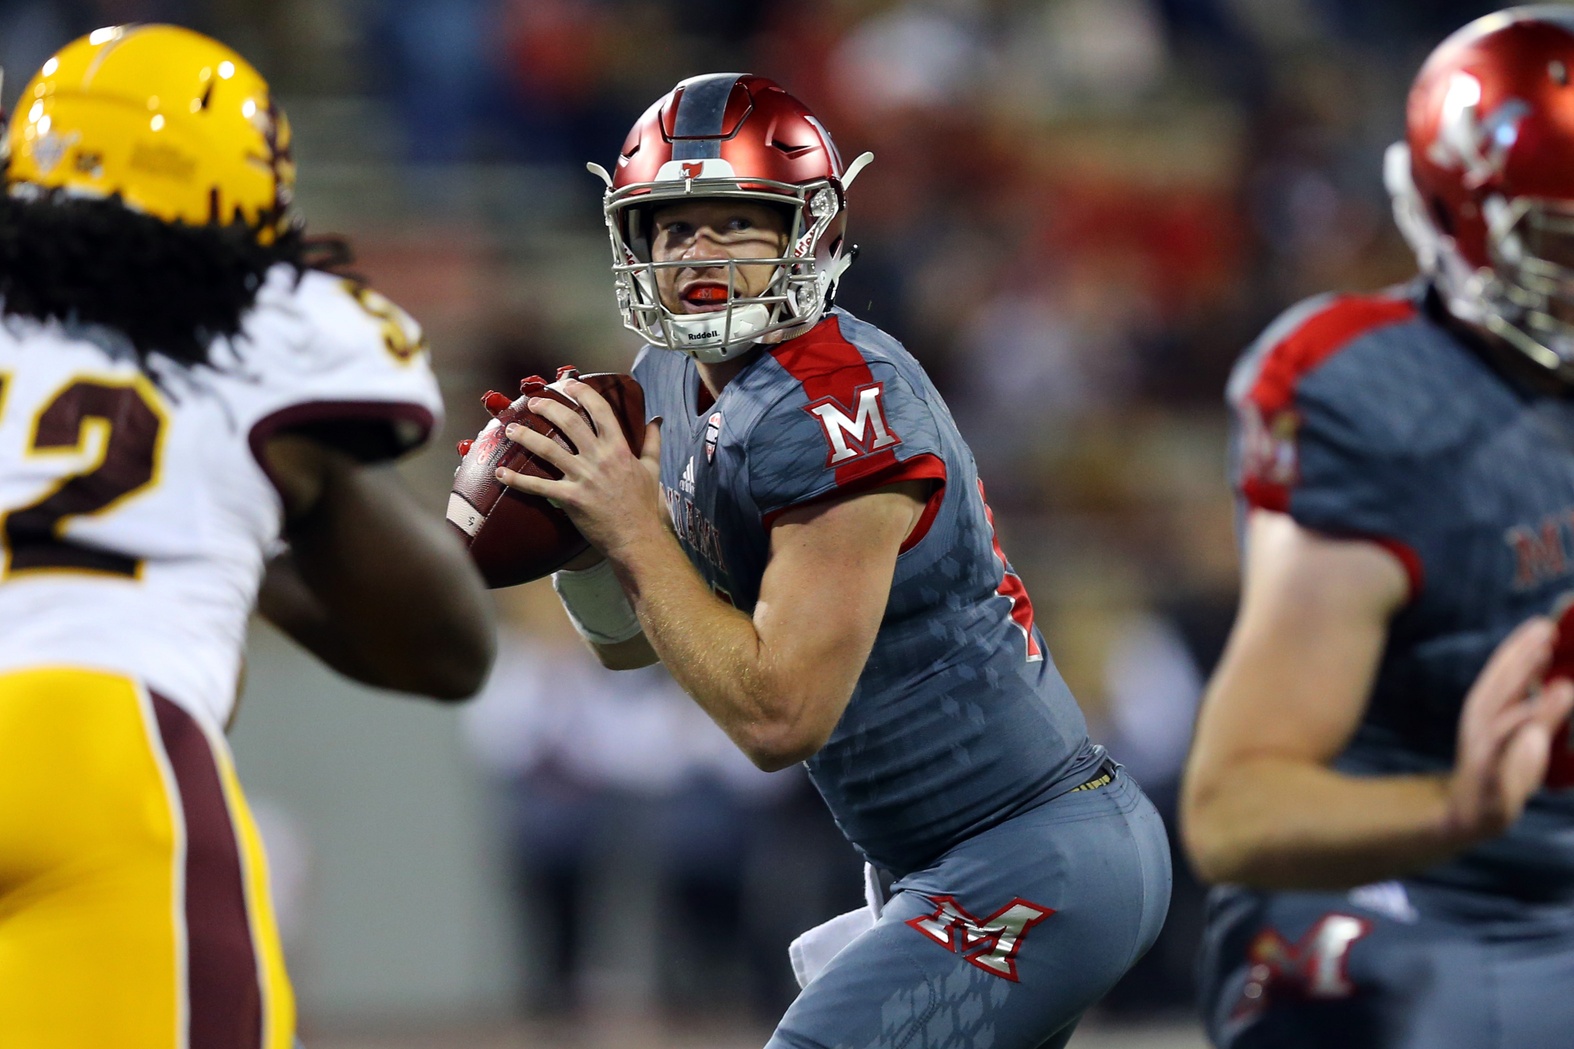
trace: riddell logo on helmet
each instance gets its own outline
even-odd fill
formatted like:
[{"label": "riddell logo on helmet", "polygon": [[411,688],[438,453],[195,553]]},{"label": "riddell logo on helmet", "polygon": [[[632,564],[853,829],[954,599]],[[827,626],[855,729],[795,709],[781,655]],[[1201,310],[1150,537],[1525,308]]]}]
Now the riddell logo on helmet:
[{"label": "riddell logo on helmet", "polygon": [[698,333],[686,333],[686,338],[690,341],[698,341],[719,338],[721,334],[719,330],[708,330]]}]

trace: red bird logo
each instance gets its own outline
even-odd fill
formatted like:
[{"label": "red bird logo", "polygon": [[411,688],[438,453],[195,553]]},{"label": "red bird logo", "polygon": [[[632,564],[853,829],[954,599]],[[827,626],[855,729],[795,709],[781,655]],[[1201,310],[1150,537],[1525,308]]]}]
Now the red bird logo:
[{"label": "red bird logo", "polygon": [[1437,136],[1428,151],[1428,158],[1445,169],[1461,169],[1465,174],[1464,184],[1469,188],[1478,188],[1502,174],[1510,151],[1518,140],[1520,123],[1531,113],[1529,104],[1518,98],[1507,99],[1488,113],[1481,109],[1482,85],[1471,73],[1461,71],[1454,74],[1445,93]]}]

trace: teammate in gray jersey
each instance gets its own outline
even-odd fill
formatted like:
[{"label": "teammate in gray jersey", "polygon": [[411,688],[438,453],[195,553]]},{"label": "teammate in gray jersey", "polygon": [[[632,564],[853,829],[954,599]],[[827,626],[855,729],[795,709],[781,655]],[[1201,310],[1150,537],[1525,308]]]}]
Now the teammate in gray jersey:
[{"label": "teammate in gray jersey", "polygon": [[878,1049],[917,1045],[1035,1049],[1064,1046],[1079,1018],[1153,942],[1167,909],[1171,867],[1160,819],[1138,787],[1088,739],[1083,716],[1050,661],[1024,588],[998,545],[971,454],[925,373],[895,340],[829,304],[846,264],[844,191],[868,156],[845,168],[824,128],[800,102],[763,77],[723,73],[686,79],[636,123],[607,182],[605,209],[625,323],[648,341],[635,366],[652,421],[642,461],[631,454],[606,404],[585,386],[569,384],[598,427],[543,401],[530,406],[563,427],[578,455],[515,427],[509,436],[563,469],[560,482],[499,473],[513,487],[559,500],[605,560],[555,578],[571,616],[608,667],[627,668],[659,659],[752,760],[771,771],[803,760],[843,831],[875,868],[871,906],[806,934],[793,954],[806,988],[779,1026],[770,1047]]},{"label": "teammate in gray jersey", "polygon": [[1561,678],[1543,687],[1556,632],[1548,617],[1574,585],[1574,398],[1574,8],[1518,8],[1473,22],[1437,47],[1410,92],[1406,141],[1390,148],[1386,175],[1398,219],[1424,270],[1416,285],[1372,295],[1325,295],[1293,309],[1243,357],[1229,386],[1237,424],[1231,465],[1244,516],[1244,593],[1235,631],[1203,705],[1182,802],[1183,835],[1198,872],[1216,883],[1202,968],[1207,1028],[1217,1046],[1485,1049],[1574,1045],[1574,753],[1567,719],[1574,690]]}]

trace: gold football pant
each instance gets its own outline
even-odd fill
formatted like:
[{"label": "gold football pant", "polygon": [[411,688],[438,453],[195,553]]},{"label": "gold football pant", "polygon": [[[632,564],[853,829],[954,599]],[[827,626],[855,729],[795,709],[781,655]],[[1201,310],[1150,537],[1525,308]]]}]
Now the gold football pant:
[{"label": "gold football pant", "polygon": [[51,668],[0,675],[0,1046],[30,1049],[288,1049],[293,1043],[294,1007],[273,917],[260,841],[240,790],[226,744],[179,707],[127,678],[88,670]]}]

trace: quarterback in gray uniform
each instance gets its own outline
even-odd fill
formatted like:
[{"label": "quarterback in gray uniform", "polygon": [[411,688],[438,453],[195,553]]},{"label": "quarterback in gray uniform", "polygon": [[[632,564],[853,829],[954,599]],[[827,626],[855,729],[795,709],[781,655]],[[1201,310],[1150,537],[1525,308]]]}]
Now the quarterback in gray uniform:
[{"label": "quarterback in gray uniform", "polygon": [[1083,716],[1050,660],[1023,585],[1000,549],[971,454],[921,366],[891,337],[830,305],[845,266],[845,191],[869,155],[844,166],[827,132],[803,104],[764,77],[719,73],[687,79],[644,113],[604,180],[618,299],[627,324],[649,342],[635,364],[651,421],[642,460],[632,455],[607,405],[585,385],[568,384],[597,426],[550,402],[531,402],[575,444],[577,455],[516,426],[509,435],[564,471],[557,482],[499,472],[507,484],[560,502],[604,559],[554,577],[571,617],[608,667],[627,668],[659,660],[754,762],[769,771],[803,761],[844,833],[876,871],[871,906],[805,934],[793,955],[805,988],[770,1040],[771,1049],[881,1049],[911,1046],[1048,1049],[1066,1044],[1079,1018],[1152,944],[1169,906],[1170,862],[1160,819],[1137,785],[1088,738]]}]

